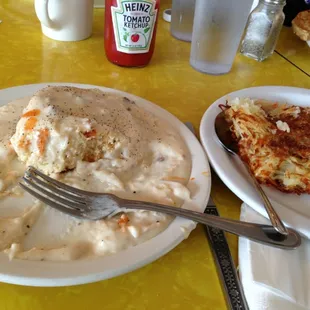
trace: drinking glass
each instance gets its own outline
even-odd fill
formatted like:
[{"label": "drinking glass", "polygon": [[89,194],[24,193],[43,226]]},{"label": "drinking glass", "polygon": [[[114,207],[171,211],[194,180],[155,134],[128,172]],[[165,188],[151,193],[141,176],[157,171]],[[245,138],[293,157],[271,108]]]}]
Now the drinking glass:
[{"label": "drinking glass", "polygon": [[193,25],[194,14],[195,6],[195,0],[173,0],[172,3],[171,26],[171,35],[180,40],[187,41],[191,41]]},{"label": "drinking glass", "polygon": [[191,66],[197,70],[205,73],[218,75],[226,73],[230,71],[251,9],[254,0],[196,0],[190,59]]}]

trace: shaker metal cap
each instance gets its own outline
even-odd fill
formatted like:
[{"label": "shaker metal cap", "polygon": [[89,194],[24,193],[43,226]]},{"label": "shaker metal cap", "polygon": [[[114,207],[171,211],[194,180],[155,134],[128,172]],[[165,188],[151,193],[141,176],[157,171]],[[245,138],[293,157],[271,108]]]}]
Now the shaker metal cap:
[{"label": "shaker metal cap", "polygon": [[284,5],[286,4],[286,0],[263,0],[263,2],[271,4],[277,4]]}]

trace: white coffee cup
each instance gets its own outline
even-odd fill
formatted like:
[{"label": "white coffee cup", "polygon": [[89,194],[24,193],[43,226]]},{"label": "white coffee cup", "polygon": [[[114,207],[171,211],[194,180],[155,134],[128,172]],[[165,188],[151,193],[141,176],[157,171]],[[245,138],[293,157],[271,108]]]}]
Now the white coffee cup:
[{"label": "white coffee cup", "polygon": [[94,0],[35,0],[35,9],[37,16],[40,21],[43,34],[53,39],[63,41],[76,41],[88,38],[92,32],[93,8]]}]

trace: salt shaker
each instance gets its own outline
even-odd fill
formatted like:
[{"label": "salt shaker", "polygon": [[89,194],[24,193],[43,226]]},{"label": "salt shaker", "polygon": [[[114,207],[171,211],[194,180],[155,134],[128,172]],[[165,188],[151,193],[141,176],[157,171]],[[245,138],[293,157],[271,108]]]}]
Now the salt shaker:
[{"label": "salt shaker", "polygon": [[271,55],[274,51],[285,17],[283,11],[286,1],[284,0],[260,0],[258,6],[254,9],[249,18],[244,37],[241,44],[241,48],[240,52],[246,56],[254,59],[258,61],[262,61]]},{"label": "salt shaker", "polygon": [[172,4],[171,27],[171,35],[180,40],[187,41],[191,42],[193,24],[195,5],[195,0],[173,0]]}]

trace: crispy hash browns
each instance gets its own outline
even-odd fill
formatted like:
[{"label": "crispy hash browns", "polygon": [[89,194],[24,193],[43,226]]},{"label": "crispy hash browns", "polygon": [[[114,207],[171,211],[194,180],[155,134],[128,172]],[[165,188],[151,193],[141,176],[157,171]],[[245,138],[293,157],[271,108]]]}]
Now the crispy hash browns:
[{"label": "crispy hash browns", "polygon": [[239,154],[243,161],[247,162],[251,170],[259,182],[276,188],[283,192],[300,194],[305,193],[310,194],[310,108],[305,108],[283,104],[266,102],[261,100],[254,100],[237,98],[220,106],[225,112],[226,120],[231,123],[231,131],[234,139],[238,142]]}]

